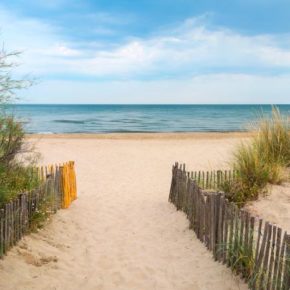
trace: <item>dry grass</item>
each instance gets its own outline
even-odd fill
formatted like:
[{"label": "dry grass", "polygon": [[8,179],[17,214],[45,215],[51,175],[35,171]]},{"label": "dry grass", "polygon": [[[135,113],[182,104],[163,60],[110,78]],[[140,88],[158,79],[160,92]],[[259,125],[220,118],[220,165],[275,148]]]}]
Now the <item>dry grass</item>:
[{"label": "dry grass", "polygon": [[231,200],[241,205],[247,201],[256,199],[258,196],[265,188],[268,183],[275,184],[280,184],[290,178],[287,169],[290,165],[290,125],[288,116],[282,116],[277,107],[273,107],[271,118],[265,118],[263,115],[255,126],[257,133],[254,137],[251,143],[241,143],[234,153],[233,167],[238,173],[238,178],[233,182],[224,184],[223,188]]}]

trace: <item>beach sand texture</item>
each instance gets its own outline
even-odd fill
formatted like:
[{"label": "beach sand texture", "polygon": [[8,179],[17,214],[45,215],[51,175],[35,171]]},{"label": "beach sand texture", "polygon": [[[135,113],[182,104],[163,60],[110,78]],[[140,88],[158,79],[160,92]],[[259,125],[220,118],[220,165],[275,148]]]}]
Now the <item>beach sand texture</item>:
[{"label": "beach sand texture", "polygon": [[265,220],[269,221],[274,224],[276,224],[284,230],[290,233],[290,183],[286,183],[281,186],[273,185],[275,186],[269,186],[267,192],[264,196],[259,197],[258,201],[250,202],[245,208]]},{"label": "beach sand texture", "polygon": [[232,138],[228,135],[221,137],[198,137],[193,134],[190,138],[159,138],[137,137],[108,139],[104,138],[35,137],[31,139],[43,155],[43,164],[58,163],[74,159],[76,163],[79,199],[67,210],[62,210],[53,217],[51,222],[40,232],[26,237],[0,263],[0,289],[27,290],[39,289],[86,290],[116,289],[131,290],[173,289],[178,290],[211,290],[248,289],[246,285],[233,275],[229,269],[213,260],[211,254],[195,237],[193,232],[188,229],[188,223],[184,214],[177,211],[168,201],[172,164],[176,161],[185,162],[191,170],[226,168],[231,150],[240,138]]}]

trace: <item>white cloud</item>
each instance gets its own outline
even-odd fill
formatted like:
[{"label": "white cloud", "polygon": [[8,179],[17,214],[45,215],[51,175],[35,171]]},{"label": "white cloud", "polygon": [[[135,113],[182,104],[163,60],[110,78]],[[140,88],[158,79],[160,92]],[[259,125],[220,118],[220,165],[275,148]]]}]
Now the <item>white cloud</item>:
[{"label": "white cloud", "polygon": [[[34,19],[22,19],[4,10],[0,13],[0,24],[3,30],[3,38],[7,43],[8,47],[24,50],[22,71],[28,71],[44,78],[48,75],[85,76],[119,79],[126,78],[136,78],[153,74],[160,76],[173,74],[180,76],[191,73],[202,72],[206,70],[229,70],[250,69],[254,68],[259,70],[275,68],[290,68],[290,46],[284,49],[279,43],[287,43],[288,36],[274,36],[268,35],[248,36],[242,35],[228,29],[208,29],[205,24],[204,17],[189,19],[173,29],[164,30],[157,35],[147,38],[134,38],[122,44],[111,45],[104,49],[104,42],[101,48],[97,46],[92,46],[94,40],[83,43],[65,41],[61,35],[59,27],[55,27]],[[107,21],[113,21],[108,15],[103,13],[98,16]]]},{"label": "white cloud", "polygon": [[277,47],[261,47],[259,50],[259,55],[262,61],[263,61],[274,66],[289,67],[290,67],[290,49],[284,50],[286,49],[281,49]]},{"label": "white cloud", "polygon": [[[47,78],[60,77],[68,79],[87,78],[106,79],[106,81],[97,83],[86,81],[45,81],[31,91],[33,102],[98,102],[167,103],[194,103],[223,102],[227,103],[238,102],[250,103],[269,102],[288,102],[290,91],[289,87],[290,75],[270,76],[250,75],[254,70],[256,74],[266,71],[271,74],[272,70],[290,68],[290,46],[287,35],[243,35],[225,28],[208,29],[202,18],[188,20],[176,27],[160,31],[153,36],[145,38],[132,38],[122,43],[111,43],[106,46],[106,42],[101,42],[96,39],[86,42],[69,41],[62,36],[61,29],[35,19],[25,19],[14,15],[2,9],[0,13],[0,27],[2,27],[2,37],[7,44],[7,48],[24,50],[22,61],[24,65],[20,67],[21,73],[31,72],[37,77]],[[225,73],[231,71],[240,72],[248,72],[243,74]],[[207,71],[212,71],[212,75],[205,75]],[[140,81],[145,78],[155,81]],[[105,13],[104,17],[112,20]],[[189,79],[193,74],[198,76]],[[35,96],[41,96],[40,101]],[[172,79],[166,80],[169,75]]]},{"label": "white cloud", "polygon": [[[167,31],[167,35],[146,39],[135,39],[113,49],[104,50],[88,51],[84,50],[80,52],[67,46],[61,51],[77,57],[74,59],[58,59],[54,67],[42,68],[42,62],[40,59],[35,65],[35,69],[44,75],[48,69],[52,72],[72,74],[79,74],[95,76],[106,76],[116,78],[122,78],[124,73],[127,77],[149,74],[153,72],[162,75],[162,73],[175,73],[176,70],[181,76],[184,70],[194,71],[208,68],[212,69],[219,68],[227,68],[231,69],[242,68],[255,68],[260,69],[275,67],[290,67],[290,51],[279,47],[279,43],[273,37],[269,36],[260,37],[254,36],[243,36],[230,31],[222,30],[211,31],[201,27],[192,27],[192,28],[174,35]],[[31,54],[36,52],[32,48]]]},{"label": "white cloud", "polygon": [[55,44],[57,45],[44,49],[38,49],[40,50],[33,49],[33,52],[43,56],[62,57],[72,57],[81,56],[82,54],[83,53],[79,50],[74,49],[70,48],[65,44]]}]

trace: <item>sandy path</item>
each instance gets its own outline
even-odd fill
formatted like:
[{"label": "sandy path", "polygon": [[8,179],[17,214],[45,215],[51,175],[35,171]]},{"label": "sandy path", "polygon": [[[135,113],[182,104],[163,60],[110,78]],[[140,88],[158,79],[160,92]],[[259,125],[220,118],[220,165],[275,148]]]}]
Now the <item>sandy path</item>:
[{"label": "sandy path", "polygon": [[176,160],[186,162],[192,169],[213,168],[221,165],[237,140],[228,138],[224,139],[142,140],[53,139],[53,138],[39,140],[37,146],[43,155],[43,163],[59,162],[69,160],[76,160],[79,193],[79,197],[69,210],[60,211],[46,228],[38,233],[27,237],[16,247],[9,254],[0,264],[0,289],[27,290],[37,289],[88,290],[114,289],[132,290],[172,289],[181,290],[212,290],[247,289],[227,268],[213,261],[211,255],[188,228],[188,224],[184,215],[176,211],[172,205],[167,202],[170,183],[171,165]]}]

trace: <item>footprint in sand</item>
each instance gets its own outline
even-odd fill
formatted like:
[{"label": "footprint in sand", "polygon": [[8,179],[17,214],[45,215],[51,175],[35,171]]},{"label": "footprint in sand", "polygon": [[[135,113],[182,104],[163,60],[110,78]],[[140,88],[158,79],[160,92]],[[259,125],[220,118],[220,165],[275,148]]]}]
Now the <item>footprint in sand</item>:
[{"label": "footprint in sand", "polygon": [[30,253],[26,251],[21,251],[19,248],[18,253],[21,256],[27,264],[33,265],[37,267],[40,267],[47,264],[51,262],[55,262],[54,263],[58,262],[58,258],[55,256],[49,256],[37,257]]}]

